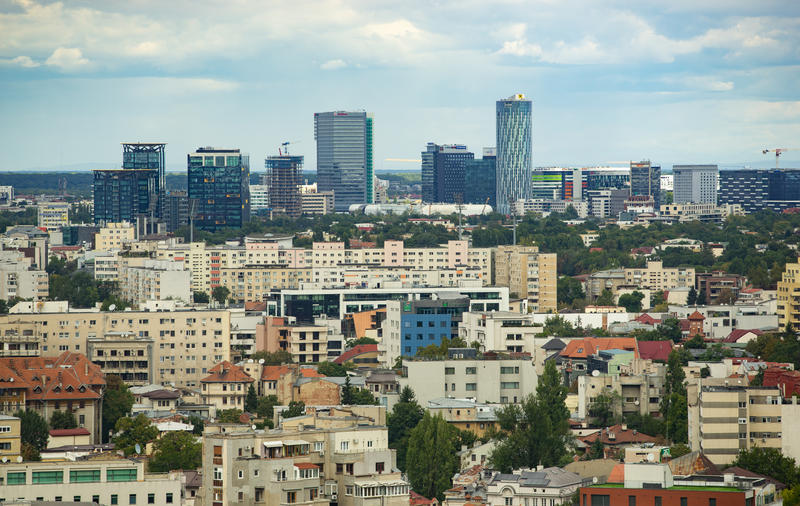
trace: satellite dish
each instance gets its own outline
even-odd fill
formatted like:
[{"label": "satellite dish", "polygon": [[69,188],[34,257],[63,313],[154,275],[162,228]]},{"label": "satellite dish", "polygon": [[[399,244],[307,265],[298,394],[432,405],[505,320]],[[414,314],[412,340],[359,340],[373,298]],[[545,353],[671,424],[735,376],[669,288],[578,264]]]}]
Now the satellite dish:
[{"label": "satellite dish", "polygon": [[259,359],[258,363],[261,365],[263,365],[265,363],[265,359],[261,358],[263,359]]},{"label": "satellite dish", "polygon": [[2,461],[3,463],[7,463],[9,459],[6,457],[2,457]]},{"label": "satellite dish", "polygon": [[648,462],[654,462],[655,458],[653,454],[648,452],[647,457]]},{"label": "satellite dish", "polygon": [[134,448],[137,455],[141,453],[141,447],[139,443],[136,443]]},{"label": "satellite dish", "polygon": [[16,460],[18,462],[16,463],[20,463],[23,462],[23,458],[22,456],[18,456]]},{"label": "satellite dish", "polygon": [[114,311],[116,308],[116,304],[112,304],[109,306],[109,310],[111,311]]},{"label": "satellite dish", "polygon": [[596,476],[592,478],[592,480],[594,484],[598,483],[598,476],[597,478]]},{"label": "satellite dish", "polygon": [[598,377],[600,374],[599,370],[593,370],[592,372],[592,376],[594,377]]},{"label": "satellite dish", "polygon": [[252,430],[256,430],[256,425],[254,424],[251,426]]}]

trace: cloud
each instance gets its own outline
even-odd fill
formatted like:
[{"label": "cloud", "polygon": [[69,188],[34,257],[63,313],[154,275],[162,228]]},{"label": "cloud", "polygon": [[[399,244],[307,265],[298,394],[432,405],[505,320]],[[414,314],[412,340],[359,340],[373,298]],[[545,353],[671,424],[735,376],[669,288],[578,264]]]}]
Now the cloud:
[{"label": "cloud", "polygon": [[36,62],[27,56],[22,55],[14,58],[8,59],[0,59],[0,64],[18,66],[25,68],[32,68],[39,67],[40,63]]},{"label": "cloud", "polygon": [[57,67],[64,71],[72,71],[88,65],[90,63],[88,59],[84,57],[81,50],[77,48],[69,48],[59,47],[49,56],[45,62],[45,64]]},{"label": "cloud", "polygon": [[319,66],[323,70],[336,70],[341,69],[347,67],[347,63],[341,59],[335,59],[324,62]]}]

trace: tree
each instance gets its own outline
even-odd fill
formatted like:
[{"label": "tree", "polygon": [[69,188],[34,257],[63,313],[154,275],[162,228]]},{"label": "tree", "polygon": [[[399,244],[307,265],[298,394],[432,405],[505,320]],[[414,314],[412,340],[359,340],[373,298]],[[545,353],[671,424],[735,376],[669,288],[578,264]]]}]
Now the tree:
[{"label": "tree", "polygon": [[317,369],[318,373],[322,374],[329,377],[343,377],[347,376],[348,369],[346,366],[334,363],[335,362],[322,362],[318,364]]},{"label": "tree", "polygon": [[661,305],[666,304],[666,300],[664,292],[660,290],[654,293],[651,298],[651,307],[656,307]]},{"label": "tree", "polygon": [[159,431],[144,414],[139,414],[135,418],[125,417],[118,419],[115,428],[116,432],[112,438],[116,450],[122,450],[126,457],[136,453],[136,444],[139,444],[141,453],[144,453],[147,444],[153,441],[158,437]]},{"label": "tree", "polygon": [[40,451],[47,447],[49,436],[49,428],[46,420],[35,411],[26,410],[24,411],[17,411],[13,416],[20,418],[21,436],[21,441],[24,453],[23,458],[26,460],[40,460],[39,455]]},{"label": "tree", "polygon": [[208,293],[201,291],[194,291],[193,294],[193,302],[198,304],[202,304],[204,303],[206,304],[210,302],[210,299]]},{"label": "tree", "polygon": [[634,292],[626,294],[621,295],[618,300],[618,305],[625,307],[627,312],[631,313],[640,312],[642,309],[642,301],[644,298],[644,294],[638,291],[634,291]]},{"label": "tree", "polygon": [[687,296],[687,305],[691,306],[696,305],[697,301],[698,294],[697,291],[694,286],[692,286],[689,291],[688,295]]},{"label": "tree", "polygon": [[642,415],[639,413],[630,413],[625,417],[625,421],[629,429],[638,431],[645,434],[653,436],[663,436],[665,432],[665,424],[662,418],[656,418],[649,414]]},{"label": "tree", "polygon": [[221,410],[217,412],[216,420],[218,423],[241,424],[240,418],[243,412],[242,410],[234,408],[230,408],[232,409]]},{"label": "tree", "polygon": [[692,451],[690,447],[683,443],[679,443],[670,447],[670,457],[673,459],[680,457],[689,453]]},{"label": "tree", "polygon": [[256,409],[255,411],[258,417],[263,418],[272,418],[274,411],[274,406],[280,404],[276,395],[270,395],[268,396],[258,398]]},{"label": "tree", "polygon": [[724,288],[720,290],[720,291],[717,297],[716,303],[723,305],[733,305],[736,300],[736,296],[730,288]]},{"label": "tree", "polygon": [[387,424],[388,428],[388,437],[389,447],[397,450],[397,465],[400,470],[405,471],[406,467],[406,454],[410,432],[419,423],[423,416],[423,408],[416,402],[413,390],[406,385],[401,391],[399,399],[388,416]]},{"label": "tree", "polygon": [[348,340],[346,343],[346,347],[349,349],[359,345],[374,344],[378,344],[378,341],[372,338],[368,337],[360,337],[362,338]]},{"label": "tree", "polygon": [[77,427],[77,422],[73,413],[69,411],[62,411],[58,410],[53,412],[50,421],[50,429],[71,429]]},{"label": "tree", "polygon": [[372,393],[368,389],[360,388],[352,388],[352,405],[377,405],[378,401]]},{"label": "tree", "polygon": [[605,288],[595,302],[598,306],[611,306],[615,305],[614,302],[614,298],[613,294],[611,290],[607,288]]},{"label": "tree", "polygon": [[175,470],[195,470],[202,466],[202,445],[192,433],[181,431],[171,431],[163,435],[160,439],[156,440],[153,446],[153,455],[148,465],[148,472],[163,473]]},{"label": "tree", "polygon": [[106,390],[104,394],[103,401],[102,419],[103,441],[108,442],[110,434],[115,428],[118,420],[130,414],[134,401],[134,397],[119,376],[113,375],[106,375]]},{"label": "tree", "polygon": [[452,476],[459,470],[459,460],[457,454],[458,429],[446,422],[440,415],[432,416],[427,411],[420,422],[410,433],[406,463],[406,472],[411,486],[414,491],[426,497],[435,497],[441,502],[444,497],[443,492],[450,488]]},{"label": "tree", "polygon": [[276,352],[259,351],[252,354],[250,358],[256,361],[264,360],[264,366],[288,364],[294,362],[291,355],[288,351],[280,350]]},{"label": "tree", "polygon": [[557,300],[560,304],[564,304],[571,306],[577,301],[582,301],[585,299],[585,295],[582,283],[576,279],[570,276],[562,276],[558,278],[557,285]]},{"label": "tree", "polygon": [[204,428],[204,420],[196,415],[190,415],[185,421],[185,423],[191,424],[193,427],[192,433],[196,435],[202,435]]},{"label": "tree", "polygon": [[245,400],[245,411],[251,413],[255,413],[257,408],[258,398],[254,387],[252,383],[249,386],[247,394]]},{"label": "tree", "polygon": [[674,351],[669,354],[665,384],[665,394],[661,402],[661,411],[665,420],[665,437],[669,440],[676,443],[685,443],[688,439],[688,408],[685,382],[685,374],[682,368],[683,364],[678,353]]},{"label": "tree", "polygon": [[222,286],[217,286],[213,288],[211,296],[218,304],[223,305],[227,300],[230,294],[230,290],[226,287]]},{"label": "tree", "polygon": [[706,295],[705,291],[700,291],[697,296],[696,303],[696,305],[701,306],[705,305],[707,304]]},{"label": "tree", "polygon": [[754,447],[748,450],[744,449],[740,450],[739,454],[732,465],[741,467],[750,471],[772,477],[790,487],[794,487],[800,483],[800,472],[794,459],[783,455],[780,449],[774,448],[758,447]]},{"label": "tree", "polygon": [[707,347],[704,338],[700,335],[696,335],[685,342],[684,347],[691,349],[706,349]]},{"label": "tree", "polygon": [[288,409],[283,411],[281,414],[282,418],[290,418],[300,416],[305,414],[305,406],[304,402],[300,401],[291,401],[288,406]]},{"label": "tree", "polygon": [[546,456],[547,461],[554,463],[548,465],[557,465],[566,453],[566,445],[570,436],[569,419],[570,413],[565,402],[568,392],[568,388],[564,386],[554,360],[546,363],[543,374],[539,379],[536,391],[536,395],[550,419],[551,431],[548,452]]},{"label": "tree", "polygon": [[666,339],[670,339],[676,343],[680,342],[683,338],[679,320],[676,318],[667,318],[662,321],[662,323],[656,328],[660,335]]},{"label": "tree", "polygon": [[348,375],[342,388],[341,403],[344,405],[349,405],[353,404],[354,397],[353,396],[353,388],[350,381],[350,376]]},{"label": "tree", "polygon": [[605,455],[605,450],[601,437],[597,437],[593,442],[589,449],[588,456],[590,460],[599,459],[603,459]]},{"label": "tree", "polygon": [[621,397],[616,391],[607,392],[603,391],[594,398],[589,407],[588,413],[594,420],[594,425],[600,427],[608,427],[614,424],[616,420],[617,407],[620,405]]}]

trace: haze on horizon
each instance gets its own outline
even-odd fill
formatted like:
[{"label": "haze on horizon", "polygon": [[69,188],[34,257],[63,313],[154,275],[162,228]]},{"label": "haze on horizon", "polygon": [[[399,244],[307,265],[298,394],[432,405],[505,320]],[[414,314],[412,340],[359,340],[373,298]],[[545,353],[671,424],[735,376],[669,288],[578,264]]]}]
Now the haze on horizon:
[{"label": "haze on horizon", "polygon": [[[251,154],[251,171],[263,170],[263,156],[276,153],[281,142],[292,141],[291,153],[306,155],[305,169],[315,169],[313,112],[362,109],[375,113],[375,169],[420,169],[418,164],[391,162],[386,158],[417,159],[426,142],[467,144],[474,153],[495,144],[495,101],[521,91],[534,101],[533,154],[534,166],[586,164],[645,158],[661,164],[773,160],[760,152],[765,148],[800,148],[800,3],[773,0],[643,1],[600,0],[458,1],[383,3],[338,0],[213,2],[180,0],[165,2],[0,0],[0,171],[94,163],[121,163],[121,141],[167,142],[167,165],[172,171],[186,166],[186,154],[199,146],[237,147]],[[797,159],[800,152],[783,155],[786,160]]]}]

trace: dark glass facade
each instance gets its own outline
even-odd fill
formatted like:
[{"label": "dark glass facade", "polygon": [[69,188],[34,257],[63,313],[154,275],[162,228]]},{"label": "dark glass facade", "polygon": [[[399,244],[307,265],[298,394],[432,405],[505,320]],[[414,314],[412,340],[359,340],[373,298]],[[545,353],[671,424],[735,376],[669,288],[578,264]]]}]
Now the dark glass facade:
[{"label": "dark glass facade", "polygon": [[748,213],[754,212],[767,208],[779,211],[792,207],[797,207],[800,200],[800,169],[769,169],[765,170],[751,169],[739,169],[735,170],[719,170],[719,189],[718,200],[720,205],[731,204],[739,204]]},{"label": "dark glass facade", "polygon": [[165,198],[165,205],[163,209],[163,218],[168,232],[173,232],[179,228],[188,224],[189,210],[188,192],[184,191],[170,191]]},{"label": "dark glass facade", "polygon": [[188,196],[194,207],[194,225],[209,232],[225,228],[239,228],[249,220],[250,213],[249,190],[249,157],[240,153],[238,149],[199,148],[196,152],[188,155]]},{"label": "dark glass facade", "polygon": [[165,202],[166,189],[165,168],[165,143],[123,143],[123,158],[122,169],[144,169],[157,171],[156,189],[156,193],[158,197],[158,203],[156,209],[156,217],[163,217]]},{"label": "dark glass facade", "polygon": [[303,156],[295,156],[286,155],[266,157],[265,166],[266,171],[265,178],[269,187],[269,200],[271,209],[276,212],[285,214],[292,217],[299,217],[301,213],[301,200],[299,187],[302,183],[301,177],[303,162]]},{"label": "dark glass facade", "polygon": [[127,221],[135,224],[137,217],[142,215],[153,217],[157,215],[158,199],[158,171],[149,169],[115,169],[111,170],[93,170],[94,212],[94,220],[96,224]]},{"label": "dark glass facade", "polygon": [[464,202],[465,180],[465,171],[466,161],[474,159],[474,154],[468,151],[466,145],[439,145],[428,142],[426,151],[422,152],[422,179],[423,201],[431,203],[456,203],[460,200]]},{"label": "dark glass facade", "polygon": [[661,173],[660,166],[652,165],[649,160],[648,161],[632,162],[630,165],[630,183],[632,196],[652,196],[657,210],[660,208],[660,177]]},{"label": "dark glass facade", "polygon": [[496,157],[484,155],[482,159],[467,160],[465,164],[465,175],[464,198],[464,203],[483,204],[489,199],[489,205],[496,210]]}]

